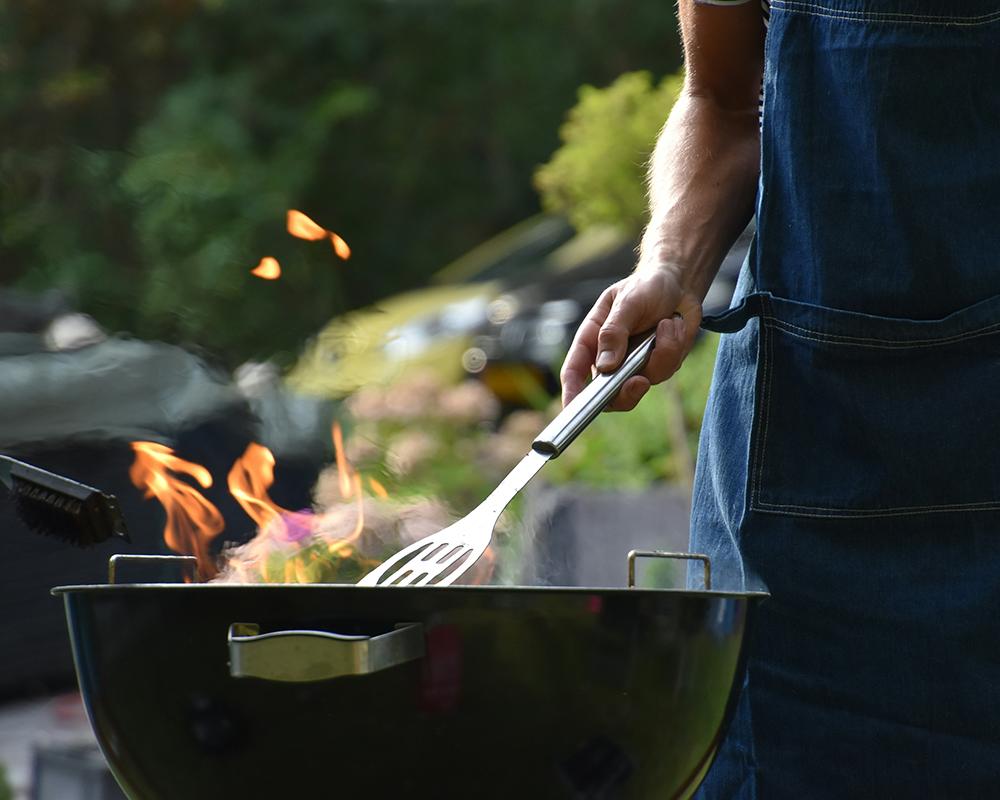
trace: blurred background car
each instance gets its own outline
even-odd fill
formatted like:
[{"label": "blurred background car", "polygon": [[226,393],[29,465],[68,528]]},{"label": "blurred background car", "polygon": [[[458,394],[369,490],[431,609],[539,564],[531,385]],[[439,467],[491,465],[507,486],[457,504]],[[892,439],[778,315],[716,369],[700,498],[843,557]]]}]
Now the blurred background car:
[{"label": "blurred background car", "polygon": [[[515,407],[537,405],[539,398],[557,394],[559,387],[558,374],[562,359],[580,323],[607,286],[625,276],[634,268],[637,242],[612,228],[591,228],[575,236],[540,260],[532,280],[508,287],[487,306],[484,321],[473,333],[471,346],[462,356],[463,367],[484,382],[507,404]],[[740,269],[752,240],[754,228],[751,224],[738,239],[724,261],[705,299],[704,314],[718,313],[729,306]]]}]

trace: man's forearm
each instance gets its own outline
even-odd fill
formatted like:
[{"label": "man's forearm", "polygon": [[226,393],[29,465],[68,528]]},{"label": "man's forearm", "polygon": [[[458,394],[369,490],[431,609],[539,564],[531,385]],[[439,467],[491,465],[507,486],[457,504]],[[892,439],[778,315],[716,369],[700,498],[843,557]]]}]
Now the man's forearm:
[{"label": "man's forearm", "polygon": [[651,220],[642,239],[638,266],[632,274],[608,287],[579,326],[561,372],[564,403],[571,401],[586,384],[594,367],[603,373],[616,368],[626,353],[629,336],[655,328],[657,340],[641,375],[628,379],[610,407],[619,410],[632,409],[651,385],[668,379],[679,367],[697,337],[702,314],[702,302],[723,258],[752,215],[759,165],[759,137],[756,107],[763,67],[765,33],[759,6],[752,2],[723,6],[680,0],[678,5],[685,56],[685,86],[655,147],[650,176]]},{"label": "man's forearm", "polygon": [[665,266],[680,271],[682,284],[700,298],[704,297],[724,257],[753,214],[760,160],[759,125],[756,106],[736,109],[725,108],[711,97],[697,94],[686,88],[675,105],[659,137],[651,162],[649,177],[650,221],[642,238],[638,270],[654,269]]}]

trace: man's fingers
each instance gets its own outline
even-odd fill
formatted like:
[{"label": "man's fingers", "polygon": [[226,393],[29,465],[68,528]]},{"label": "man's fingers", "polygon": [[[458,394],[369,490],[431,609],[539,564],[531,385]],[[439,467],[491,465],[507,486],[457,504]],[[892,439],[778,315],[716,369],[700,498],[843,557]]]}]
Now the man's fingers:
[{"label": "man's fingers", "polygon": [[560,374],[563,405],[567,404],[581,391],[591,378],[592,368],[597,357],[598,343],[598,334],[613,304],[617,287],[612,286],[602,294],[578,329],[563,364]]},{"label": "man's fingers", "polygon": [[628,411],[633,409],[648,391],[651,385],[648,379],[640,375],[627,380],[611,403],[607,406],[607,410],[618,411]]},{"label": "man's fingers", "polygon": [[[628,381],[608,408],[615,410],[627,410],[632,408],[653,384],[665,381],[677,370],[693,344],[701,321],[700,303],[692,296],[679,292],[676,306],[672,301],[676,287],[660,275],[634,275],[608,288],[601,296],[577,331],[560,373],[564,406],[577,396],[590,380],[593,367],[605,374],[619,367],[628,351],[629,337],[657,324],[656,344],[640,378]],[[672,318],[660,318],[672,309],[677,309]]]},{"label": "man's fingers", "polygon": [[660,383],[670,378],[679,367],[684,357],[686,336],[683,319],[676,314],[673,318],[661,320],[657,325],[655,346],[650,355],[642,374],[649,379],[651,383]]},{"label": "man's fingers", "polygon": [[626,320],[631,314],[620,306],[612,309],[597,336],[597,357],[594,361],[594,365],[601,372],[610,372],[618,366],[622,361],[628,348],[628,337],[633,333],[632,326]]},{"label": "man's fingers", "polygon": [[679,369],[684,359],[690,351],[697,336],[702,316],[700,307],[685,308],[685,313],[675,312],[671,318],[662,320],[657,325],[656,344],[642,373],[654,384],[666,381]]},{"label": "man's fingers", "polygon": [[578,330],[573,342],[564,361],[560,374],[563,404],[565,406],[585,387],[591,377],[591,369],[596,351],[596,346],[598,326],[585,321]]},{"label": "man's fingers", "polygon": [[600,372],[612,372],[621,362],[625,354],[628,337],[628,328],[612,323],[606,323],[600,330],[598,340],[598,350],[595,365]]},{"label": "man's fingers", "polygon": [[685,355],[686,328],[684,320],[676,313],[673,318],[661,320],[656,327],[656,343],[642,374],[627,380],[616,397],[606,408],[613,411],[628,411],[635,407],[653,384],[667,380],[679,367]]},{"label": "man's fingers", "polygon": [[594,364],[600,372],[608,372],[618,367],[626,353],[629,336],[638,332],[637,324],[640,311],[639,304],[632,302],[623,302],[624,294],[618,294],[615,299],[598,334],[597,341],[598,350]]}]

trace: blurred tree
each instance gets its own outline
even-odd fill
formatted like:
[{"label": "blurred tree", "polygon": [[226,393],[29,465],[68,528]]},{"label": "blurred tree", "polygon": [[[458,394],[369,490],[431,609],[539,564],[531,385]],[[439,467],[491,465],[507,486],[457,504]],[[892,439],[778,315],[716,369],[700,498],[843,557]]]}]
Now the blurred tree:
[{"label": "blurred tree", "polygon": [[[0,279],[26,288],[61,287],[72,293],[80,307],[114,330],[202,345],[230,362],[293,352],[332,315],[420,283],[429,273],[496,231],[538,210],[530,173],[556,145],[555,129],[581,83],[604,83],[626,70],[646,67],[662,74],[677,68],[680,58],[673,11],[649,0],[377,0],[331,4],[323,0],[103,0],[66,4],[23,0],[0,4],[0,182]],[[355,251],[351,262],[339,262],[326,245],[292,239],[284,232],[284,212],[297,207],[344,237]],[[263,282],[248,273],[264,254],[277,257],[285,270],[281,281]]]},{"label": "blurred tree", "polygon": [[624,73],[605,89],[582,86],[577,104],[572,108],[560,130],[562,144],[549,161],[535,172],[535,181],[545,209],[565,214],[579,230],[597,225],[610,225],[630,235],[638,235],[646,222],[647,204],[645,181],[647,166],[657,136],[678,96],[683,80],[681,73],[668,76],[656,85],[649,71]]}]

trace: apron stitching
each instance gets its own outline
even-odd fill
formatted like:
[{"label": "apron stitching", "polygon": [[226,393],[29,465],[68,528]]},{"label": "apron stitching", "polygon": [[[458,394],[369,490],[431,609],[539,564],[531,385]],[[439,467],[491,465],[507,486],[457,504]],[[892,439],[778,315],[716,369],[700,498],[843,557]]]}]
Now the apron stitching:
[{"label": "apron stitching", "polygon": [[908,340],[879,339],[824,333],[796,325],[766,314],[764,318],[770,321],[775,327],[779,327],[791,336],[822,342],[836,343],[878,349],[914,349],[945,345],[993,334],[1000,330],[1000,323],[995,323],[976,330],[947,337],[907,341]]},{"label": "apron stitching", "polygon": [[[762,431],[757,443],[756,454],[756,472],[751,494],[751,505],[758,503],[762,480],[764,457],[769,425],[772,370],[772,342],[773,334],[769,325],[761,325],[764,347],[764,371],[763,390],[761,400],[762,405],[763,423]],[[770,318],[771,311],[769,298],[763,297],[762,301],[765,319]]]},{"label": "apron stitching", "polygon": [[[767,341],[768,333],[766,324],[760,324],[759,329],[759,357],[761,361],[761,370],[759,374],[759,392],[755,392],[755,401],[759,403],[759,407],[755,408],[756,425],[759,425],[762,433],[765,427],[766,408],[769,404],[769,360],[767,348]],[[759,492],[763,433],[755,438],[753,458],[753,470],[750,483],[750,503],[752,507],[756,504]]]},{"label": "apron stitching", "polygon": [[1000,20],[1000,11],[965,17],[952,17],[940,15],[915,15],[896,12],[879,12],[847,10],[815,5],[810,5],[792,0],[773,0],[770,8],[789,12],[833,19],[879,23],[890,23],[895,22],[932,25],[936,24],[966,26],[977,26],[984,25]]},{"label": "apron stitching", "polygon": [[[756,503],[757,510],[779,513],[786,508],[789,515],[801,515],[823,517],[865,517],[902,516],[923,513],[968,512],[996,510],[1000,508],[1000,502],[986,501],[975,503],[918,506],[897,507],[882,509],[875,508],[871,509],[829,508],[816,506],[768,503],[760,501]],[[811,515],[802,513],[809,511],[818,512]]]}]

